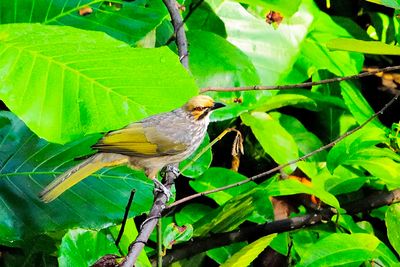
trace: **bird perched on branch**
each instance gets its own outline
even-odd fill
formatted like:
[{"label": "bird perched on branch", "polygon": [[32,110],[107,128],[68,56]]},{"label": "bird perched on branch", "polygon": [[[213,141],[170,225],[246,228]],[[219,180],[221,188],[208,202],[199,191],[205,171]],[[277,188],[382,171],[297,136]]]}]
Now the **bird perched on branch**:
[{"label": "bird perched on branch", "polygon": [[210,114],[214,110],[226,105],[216,102],[210,97],[203,95],[193,97],[182,107],[169,112],[155,115],[129,125],[119,130],[109,132],[93,146],[97,153],[58,177],[45,188],[40,194],[41,201],[50,202],[56,198],[69,188],[88,176],[102,168],[120,165],[127,165],[132,168],[138,170],[144,170],[147,177],[153,180],[157,188],[167,190],[157,179],[157,174],[160,169],[169,164],[178,163],[190,156],[198,147],[201,143],[206,133]]}]

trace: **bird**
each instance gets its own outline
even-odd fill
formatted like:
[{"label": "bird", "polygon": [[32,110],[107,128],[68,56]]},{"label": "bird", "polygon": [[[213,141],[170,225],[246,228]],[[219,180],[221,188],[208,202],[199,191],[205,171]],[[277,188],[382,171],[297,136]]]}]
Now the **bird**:
[{"label": "bird", "polygon": [[148,178],[152,179],[155,184],[155,188],[164,191],[169,198],[169,191],[157,180],[157,175],[160,170],[167,165],[181,162],[188,157],[197,149],[204,139],[210,119],[210,114],[215,110],[226,105],[219,102],[215,102],[211,97],[204,95],[193,96],[186,104],[181,107],[168,112],[154,115],[137,122],[134,122],[121,129],[108,132],[95,144],[92,147],[96,153],[59,176],[43,189],[39,196],[42,201],[46,203],[51,202],[63,193],[68,189],[95,172],[105,167],[124,165],[136,170],[143,170]]}]

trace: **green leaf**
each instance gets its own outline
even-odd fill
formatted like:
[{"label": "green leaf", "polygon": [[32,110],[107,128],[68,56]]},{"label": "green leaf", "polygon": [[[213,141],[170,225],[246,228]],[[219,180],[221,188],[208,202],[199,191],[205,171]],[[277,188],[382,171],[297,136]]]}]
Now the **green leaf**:
[{"label": "green leaf", "polygon": [[358,165],[364,168],[370,173],[383,181],[387,186],[390,191],[399,187],[400,187],[400,163],[396,162],[389,158],[381,157],[374,158],[366,151],[366,155],[361,155],[356,159],[347,160],[346,164],[353,165]]},{"label": "green leaf", "polygon": [[179,212],[175,214],[175,219],[177,224],[180,225],[189,224],[193,224],[206,215],[212,211],[213,209],[208,206],[198,203],[193,203],[183,207]]},{"label": "green leaf", "polygon": [[252,215],[255,210],[253,203],[254,199],[251,195],[245,194],[247,195],[240,195],[233,198],[220,207],[214,210],[203,217],[199,220],[193,225],[194,229],[194,236],[205,236],[212,232],[213,233],[232,231],[235,229]]},{"label": "green leaf", "polygon": [[119,251],[115,245],[114,240],[109,238],[105,233],[78,228],[69,231],[63,238],[60,246],[59,255],[59,263],[60,267],[75,266],[90,266],[103,256],[109,254],[118,255]]},{"label": "green leaf", "polygon": [[[223,21],[217,16],[210,6],[206,1],[202,2],[198,8],[193,13],[191,10],[190,5],[199,3],[195,0],[187,0],[184,5],[190,7],[184,11],[182,15],[185,18],[191,11],[191,14],[186,21],[185,25],[189,28],[190,32],[194,30],[199,30],[211,32],[215,33],[224,38],[226,38],[227,35]],[[191,61],[193,56],[191,52]],[[208,40],[202,40],[206,42]]]},{"label": "green leaf", "polygon": [[343,109],[346,109],[346,105],[344,104],[343,100],[339,98],[334,96],[324,95],[320,93],[307,90],[299,89],[294,90],[285,90],[278,92],[280,93],[270,98],[266,98],[264,102],[262,102],[256,105],[255,109],[259,111],[268,111],[286,106],[292,105],[296,107],[303,108],[313,111],[320,111],[327,108],[327,106],[332,107]]},{"label": "green leaf", "polygon": [[[203,175],[199,177],[195,180],[189,182],[192,188],[198,192],[202,192],[204,191],[213,189],[230,184],[242,181],[248,178],[236,172],[232,171],[228,169],[217,167],[212,167],[206,171]],[[226,202],[234,196],[236,196],[252,188],[256,185],[254,182],[249,182],[239,187],[236,187],[226,190],[218,192],[209,195],[207,196],[215,200],[220,206]]]},{"label": "green leaf", "polygon": [[293,15],[296,11],[298,11],[300,5],[302,1],[300,0],[234,0],[237,1],[237,2],[247,4],[256,8],[258,8],[262,7],[263,13],[265,14],[269,12],[267,11],[273,11],[282,13],[285,17],[289,17]]},{"label": "green leaf", "polygon": [[[93,0],[72,0],[66,1],[62,0],[44,1],[14,0],[12,5],[9,1],[0,3],[0,10],[2,10],[0,17],[0,24],[11,23],[36,22],[47,24],[66,25],[88,30],[102,31],[115,38],[125,42],[131,45],[137,45],[140,40],[144,38],[153,30],[157,27],[166,16],[168,11],[163,7],[157,6],[154,2],[146,5],[142,2],[138,1],[131,2],[123,1],[108,1],[108,2]],[[85,8],[90,8],[91,12],[86,13],[86,15],[80,15],[79,11]]]},{"label": "green leaf", "polygon": [[173,245],[178,243],[187,241],[192,238],[193,234],[193,227],[191,224],[187,224],[183,226],[179,226],[174,223],[172,223],[168,225],[167,226],[163,233],[163,240],[162,242],[164,247],[168,249],[171,249]]},{"label": "green leaf", "polygon": [[[197,31],[189,31],[187,35],[190,45],[190,69],[195,78],[196,82],[199,87],[218,86],[227,87],[259,84],[260,80],[254,66],[246,54],[223,38],[213,33],[209,32],[196,30]],[[244,110],[247,110],[249,105],[254,104],[255,95],[265,95],[270,96],[271,92],[208,92],[209,95],[228,105],[222,110],[216,110],[212,115],[212,120],[224,120],[236,117]],[[238,104],[234,99],[243,99],[242,103]]]},{"label": "green leaf", "polygon": [[361,262],[373,259],[375,250],[376,250],[381,242],[374,235],[358,233],[360,234],[353,234],[333,233],[310,246],[301,256],[301,260],[299,266],[318,266],[325,265],[323,266],[341,265]]},{"label": "green leaf", "polygon": [[227,246],[217,248],[209,250],[206,253],[207,255],[219,264],[221,264],[228,260],[233,255],[248,244],[244,243],[246,242],[241,242],[237,243],[234,243]]},{"label": "green leaf", "polygon": [[375,147],[376,144],[385,142],[386,140],[385,133],[378,128],[369,128],[367,129],[363,129],[353,134],[333,147],[329,153],[327,159],[327,167],[332,172],[338,165],[351,165],[360,166],[365,169],[374,176],[379,178],[391,189],[397,188],[400,184],[400,156],[388,149]]},{"label": "green leaf", "polygon": [[[319,136],[323,138],[324,142],[327,143],[334,140],[354,126],[355,122],[353,117],[348,113],[348,109],[345,103],[341,97],[341,90],[340,83],[330,83],[311,87],[312,91],[316,93],[320,93],[323,97],[323,98],[327,97],[336,99],[340,102],[341,106],[337,105],[336,106],[332,105],[327,106],[328,103],[322,103],[322,108],[319,112],[315,114],[318,119],[318,124],[322,125],[318,129]],[[320,70],[312,75],[312,81],[318,81],[326,79],[334,78],[336,76],[326,70]]]},{"label": "green leaf", "polygon": [[343,51],[331,51],[326,47],[325,42],[338,37],[351,37],[348,31],[333,21],[332,18],[325,13],[320,11],[313,3],[308,3],[307,7],[310,11],[310,15],[314,17],[311,25],[309,25],[309,30],[307,35],[302,42],[300,47],[299,52],[291,66],[291,69],[280,79],[280,83],[285,84],[302,82],[308,78],[318,70],[326,70],[338,76],[352,75],[356,74],[361,70],[363,63],[363,55],[358,53],[351,53]]},{"label": "green leaf", "polygon": [[179,168],[184,176],[193,178],[196,177],[200,176],[202,174],[210,167],[212,159],[212,155],[211,148],[210,148],[196,160],[186,169],[182,171],[182,168],[186,166],[188,164],[200,153],[202,149],[208,145],[210,141],[209,135],[207,133],[202,143],[194,153],[186,159],[179,164],[180,168]]},{"label": "green leaf", "polygon": [[243,52],[223,38],[213,33],[204,31],[197,30],[195,31],[189,31],[187,34],[190,45],[191,56],[190,59],[190,69],[194,76],[199,87],[215,86],[250,85],[259,83],[259,78],[253,65],[247,56]]},{"label": "green leaf", "polygon": [[289,251],[289,245],[291,241],[290,242],[289,232],[284,232],[278,234],[271,243],[270,246],[273,249],[283,255],[288,255]]},{"label": "green leaf", "polygon": [[[244,124],[250,127],[252,131],[263,148],[278,164],[283,164],[298,158],[298,148],[295,142],[293,137],[282,127],[278,120],[265,113],[261,112],[253,112],[249,113],[245,113],[240,116]],[[294,170],[294,166],[285,168]]]},{"label": "green leaf", "polygon": [[340,207],[338,200],[331,194],[324,189],[320,187],[313,183],[310,185],[306,185],[302,183],[297,180],[291,179],[286,180],[274,181],[269,184],[266,188],[267,194],[270,196],[282,196],[298,194],[303,193],[314,195],[320,199],[325,203],[337,209],[341,208]]},{"label": "green leaf", "polygon": [[[294,139],[298,147],[299,151],[299,156],[307,154],[323,146],[323,144],[316,135],[306,129],[301,122],[294,117],[290,116],[277,112],[273,112],[269,114],[276,120],[278,120],[281,125],[289,132]],[[326,151],[322,151],[305,160],[308,161],[313,161],[320,162],[325,161],[326,155]]]},{"label": "green leaf", "polygon": [[[123,127],[132,122],[153,114],[179,107],[190,97],[197,93],[197,89],[192,79],[179,62],[178,58],[168,48],[148,49],[134,49],[123,43],[115,40],[102,33],[85,31],[68,27],[46,26],[35,24],[10,24],[0,26],[0,88],[0,97],[13,112],[22,118],[32,130],[40,136],[55,142],[66,142],[91,133],[102,132]],[[179,98],[175,95],[179,91]]]},{"label": "green leaf", "polygon": [[385,132],[378,128],[364,128],[366,129],[361,129],[337,143],[329,152],[327,159],[327,165],[328,169],[332,172],[338,166],[345,163],[345,162],[353,157],[357,157],[357,153],[362,150],[373,146],[380,143],[384,143],[386,139]]},{"label": "green leaf", "polygon": [[222,263],[221,267],[234,266],[248,266],[271,242],[276,236],[278,234],[270,234],[272,235],[265,236],[255,241],[241,249],[240,251],[236,253],[229,259],[223,264]]},{"label": "green leaf", "polygon": [[77,163],[74,159],[91,153],[90,146],[99,138],[96,136],[86,137],[63,146],[49,143],[37,137],[19,120],[9,112],[0,112],[0,136],[4,137],[0,144],[1,157],[0,170],[0,197],[1,201],[0,210],[0,215],[2,219],[0,223],[0,244],[17,244],[39,234],[65,230],[76,226],[94,229],[100,229],[122,220],[126,204],[132,189],[137,190],[132,206],[130,216],[138,215],[148,210],[151,205],[153,197],[151,181],[141,172],[133,171],[125,167],[121,167],[110,169],[102,169],[70,189],[53,202],[46,204],[40,201],[37,195],[50,181]]},{"label": "green leaf", "polygon": [[252,220],[255,218],[262,223],[267,221],[271,221],[273,217],[273,208],[265,189],[260,187],[257,187],[245,193],[232,198],[220,207],[212,211],[198,221],[193,226],[195,230],[194,236],[202,236],[206,235],[210,232],[216,233],[221,232],[231,231],[235,229],[246,220]]},{"label": "green leaf", "polygon": [[[249,13],[243,6],[238,3],[225,1],[217,8],[216,12],[224,22],[228,36],[227,40],[243,51],[252,61],[263,85],[272,85],[277,83],[279,79],[285,73],[289,71],[296,58],[300,44],[307,34],[313,19],[312,13],[316,8],[314,4],[310,2],[300,5],[299,10],[291,17],[286,17],[276,30],[272,25],[268,25],[264,19],[258,18]],[[296,3],[290,6],[296,9]],[[247,30],[237,30],[239,29],[249,29]],[[248,41],[251,40],[251,45]]]},{"label": "green leaf", "polygon": [[[346,105],[358,123],[358,124],[362,124],[368,119],[375,113],[358,88],[351,82],[345,81],[341,83],[341,88],[342,88],[341,92]],[[381,129],[387,128],[376,118],[370,122],[365,126],[368,128],[373,127],[377,127]]]},{"label": "green leaf", "polygon": [[392,8],[396,9],[400,9],[400,5],[398,1],[394,0],[367,0],[367,1],[381,5],[382,5]]},{"label": "green leaf", "polygon": [[[118,246],[124,256],[128,254],[128,252],[130,244],[134,241],[138,234],[138,232],[133,218],[131,218],[126,221],[124,232],[122,236]],[[136,263],[135,263],[137,267],[149,267],[152,265],[151,264],[144,250],[143,249],[140,253]],[[110,227],[106,230],[110,231],[111,235],[112,235],[114,240],[116,240],[118,236],[119,232],[121,228],[121,225],[118,225]]]},{"label": "green leaf", "polygon": [[356,52],[368,54],[385,55],[400,55],[400,47],[386,44],[379,41],[366,41],[353,39],[339,38],[330,40],[327,44],[326,44],[328,48],[332,50],[336,50]]},{"label": "green leaf", "polygon": [[262,103],[261,103],[254,109],[257,111],[264,111],[264,112],[280,108],[285,106],[289,106],[290,105],[303,107],[312,110],[316,110],[317,108],[317,103],[312,99],[306,96],[298,94],[279,94],[269,98],[267,100]]}]

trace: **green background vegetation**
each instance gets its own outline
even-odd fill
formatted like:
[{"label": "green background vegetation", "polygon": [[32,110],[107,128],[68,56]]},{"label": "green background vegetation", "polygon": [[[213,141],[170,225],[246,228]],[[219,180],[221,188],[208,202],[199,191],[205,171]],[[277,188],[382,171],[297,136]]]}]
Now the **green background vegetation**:
[{"label": "green background vegetation", "polygon": [[[131,219],[118,249],[114,243],[131,189],[137,190],[130,212],[132,218],[147,213],[153,201],[152,184],[142,173],[123,167],[101,170],[74,187],[53,202],[44,205],[36,195],[55,177],[76,164],[75,158],[87,155],[101,133],[120,128],[133,121],[179,107],[202,88],[212,86],[280,85],[357,74],[366,66],[386,66],[398,63],[400,31],[398,17],[399,1],[368,1],[254,0],[205,0],[192,12],[197,0],[185,1],[182,16],[187,18],[184,25],[189,43],[190,75],[181,65],[177,57],[169,15],[161,0],[111,1],[65,0],[15,0],[0,2],[0,98],[3,102],[0,113],[0,225],[1,262],[6,266],[88,266],[105,254],[125,255],[136,234],[135,222]],[[396,204],[354,216],[346,215],[341,205],[364,197],[375,190],[392,190],[400,187],[399,114],[398,109],[382,123],[377,119],[330,149],[284,169],[284,173],[290,174],[296,169],[312,180],[311,187],[292,180],[279,180],[279,175],[210,195],[194,202],[184,204],[162,219],[165,246],[214,233],[236,230],[243,226],[274,221],[274,209],[270,197],[306,193],[315,195],[326,204],[342,211],[337,221],[214,249],[175,264],[182,266],[209,264],[247,266],[268,246],[287,257],[289,264],[300,266],[369,265],[375,262],[382,266],[399,265],[400,241],[399,234],[400,206]],[[379,81],[373,90],[366,92],[363,80],[315,86],[309,89],[206,93],[228,106],[213,113],[209,134],[212,139],[228,127],[236,126],[243,133],[245,150],[238,173],[230,170],[232,138],[228,136],[191,166],[177,182],[177,198],[237,182],[313,151],[367,120],[378,109],[391,97],[389,91],[378,91]],[[283,15],[283,23],[270,25],[264,19],[271,9]],[[136,266],[147,266],[155,250],[149,245]],[[297,215],[305,214],[309,209],[298,203]],[[187,232],[181,234],[172,223],[187,227]],[[93,10],[84,16],[78,12],[88,6]]]}]

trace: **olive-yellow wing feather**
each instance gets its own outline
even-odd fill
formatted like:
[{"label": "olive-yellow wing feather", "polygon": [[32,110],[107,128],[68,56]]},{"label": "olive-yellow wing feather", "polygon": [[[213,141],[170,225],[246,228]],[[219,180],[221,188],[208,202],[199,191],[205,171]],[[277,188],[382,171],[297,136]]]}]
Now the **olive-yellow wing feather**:
[{"label": "olive-yellow wing feather", "polygon": [[130,156],[145,157],[149,157],[169,155],[174,155],[183,152],[187,147],[187,145],[178,142],[171,137],[161,132],[163,131],[156,126],[150,126],[139,122],[140,123],[134,123],[120,130],[110,132],[101,139],[98,143],[92,147],[100,152],[116,153]]}]

